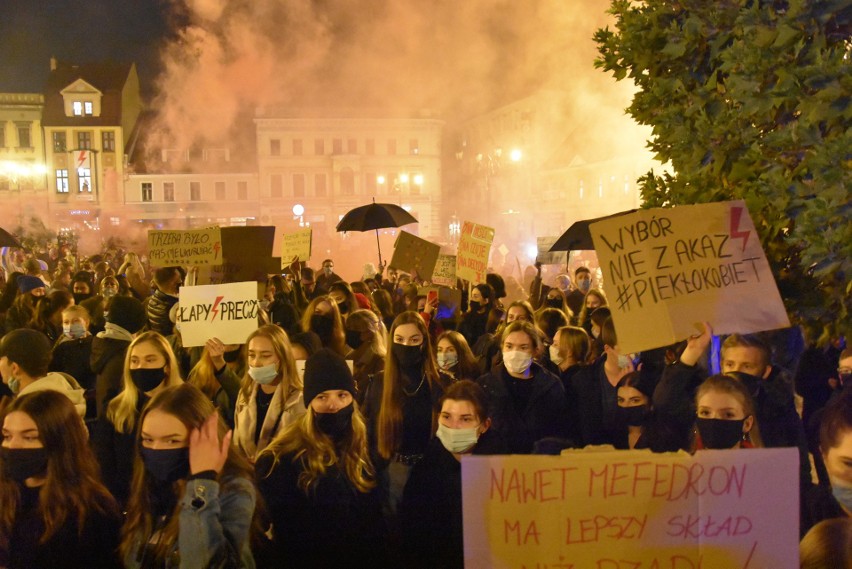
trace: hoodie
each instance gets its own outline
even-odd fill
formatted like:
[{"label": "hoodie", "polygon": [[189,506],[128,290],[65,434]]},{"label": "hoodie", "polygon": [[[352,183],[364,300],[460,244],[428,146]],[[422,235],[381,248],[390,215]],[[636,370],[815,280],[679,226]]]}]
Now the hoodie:
[{"label": "hoodie", "polygon": [[57,391],[66,395],[73,404],[81,418],[85,417],[86,409],[86,403],[84,397],[84,390],[74,378],[69,375],[58,372],[52,372],[28,385],[19,391],[18,396],[39,391],[48,390]]}]

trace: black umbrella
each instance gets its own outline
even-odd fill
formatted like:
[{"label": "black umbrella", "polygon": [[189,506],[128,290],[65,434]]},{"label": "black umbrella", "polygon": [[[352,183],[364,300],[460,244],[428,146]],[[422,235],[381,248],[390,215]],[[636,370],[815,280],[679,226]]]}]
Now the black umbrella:
[{"label": "black umbrella", "polygon": [[378,203],[373,203],[355,208],[345,214],[336,227],[337,232],[354,231],[361,232],[375,230],[379,252],[379,265],[382,263],[378,229],[400,227],[418,221],[412,215],[396,204]]},{"label": "black umbrella", "polygon": [[590,230],[590,225],[602,220],[634,213],[636,209],[629,210],[602,217],[578,221],[572,224],[559,238],[552,246],[549,250],[550,252],[563,251],[586,250],[594,250],[594,245]]},{"label": "black umbrella", "polygon": [[0,247],[13,247],[22,248],[22,246],[18,240],[11,234],[4,229],[0,228]]}]

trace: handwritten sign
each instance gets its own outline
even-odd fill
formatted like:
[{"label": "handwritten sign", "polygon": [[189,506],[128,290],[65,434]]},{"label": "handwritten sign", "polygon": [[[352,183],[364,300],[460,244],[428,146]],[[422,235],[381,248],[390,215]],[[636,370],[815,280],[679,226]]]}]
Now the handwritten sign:
[{"label": "handwritten sign", "polygon": [[393,255],[390,265],[404,271],[416,270],[419,277],[427,281],[431,278],[440,250],[440,246],[401,230],[396,242]]},{"label": "handwritten sign", "polygon": [[452,287],[456,286],[456,256],[440,254],[437,259],[431,280],[433,284]]},{"label": "handwritten sign", "polygon": [[568,255],[566,251],[558,251],[550,252],[550,248],[554,245],[560,236],[550,236],[548,237],[537,237],[537,247],[538,253],[536,257],[536,262],[546,265],[567,265],[568,259]]},{"label": "handwritten sign", "polygon": [[488,260],[491,244],[494,238],[494,229],[489,227],[465,221],[462,228],[458,248],[456,274],[458,278],[464,279],[474,283],[480,283],[485,282]]},{"label": "handwritten sign", "polygon": [[790,324],[774,279],[747,209],[742,201],[725,202],[644,210],[594,223],[590,227],[601,268],[622,353],[636,352],[671,344],[692,335],[701,321],[710,322],[716,334],[747,333],[786,327]]},{"label": "handwritten sign", "polygon": [[247,336],[258,327],[258,315],[260,308],[258,297],[258,284],[254,281],[234,283],[181,287],[177,313],[183,343],[185,347],[203,346],[207,340],[213,337],[219,338],[224,344],[240,344],[245,343]]},{"label": "handwritten sign", "polygon": [[222,244],[221,233],[218,227],[190,230],[148,230],[148,255],[151,265],[157,267],[180,265],[214,265],[222,262]]},{"label": "handwritten sign", "polygon": [[198,283],[215,284],[240,282],[253,280],[259,283],[265,283],[269,274],[280,271],[282,260],[272,256],[273,245],[275,234],[275,226],[248,226],[246,227],[226,227],[221,230],[223,250],[223,262],[214,266],[201,266],[198,271]]},{"label": "handwritten sign", "polygon": [[795,448],[700,451],[693,457],[685,453],[654,454],[647,451],[571,452],[562,456],[462,456],[462,473],[465,568],[510,569],[554,568],[565,569],[661,569],[756,568],[798,569],[798,456]]},{"label": "handwritten sign", "polygon": [[282,260],[282,268],[288,268],[294,257],[298,256],[299,262],[305,262],[309,260],[311,255],[312,241],[312,229],[306,229],[283,235],[283,241],[281,258]]}]

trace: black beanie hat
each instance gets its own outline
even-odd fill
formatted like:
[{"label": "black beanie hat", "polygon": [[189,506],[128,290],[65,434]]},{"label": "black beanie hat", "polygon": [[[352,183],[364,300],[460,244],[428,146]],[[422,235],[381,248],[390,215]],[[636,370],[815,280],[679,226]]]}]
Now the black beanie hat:
[{"label": "black beanie hat", "polygon": [[133,297],[125,296],[113,296],[107,310],[108,314],[106,320],[108,322],[124,328],[129,333],[134,334],[143,328],[147,323],[147,317],[144,306],[140,301]]},{"label": "black beanie hat", "polygon": [[347,390],[355,397],[355,386],[352,374],[346,362],[339,354],[328,348],[323,348],[308,358],[305,365],[304,380],[304,403],[306,408],[319,393],[330,390]]}]

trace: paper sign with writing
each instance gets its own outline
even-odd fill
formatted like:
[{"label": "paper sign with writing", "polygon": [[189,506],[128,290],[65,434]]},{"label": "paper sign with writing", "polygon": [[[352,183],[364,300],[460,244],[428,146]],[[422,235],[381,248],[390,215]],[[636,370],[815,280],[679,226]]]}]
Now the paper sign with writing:
[{"label": "paper sign with writing", "polygon": [[404,271],[416,270],[418,276],[426,281],[430,279],[440,252],[440,246],[401,230],[396,242],[393,255],[390,265]]},{"label": "paper sign with writing", "polygon": [[302,262],[308,261],[311,255],[312,239],[312,229],[308,228],[306,229],[283,235],[283,241],[281,258],[282,262],[282,268],[289,267],[294,257],[298,256],[298,260]]},{"label": "paper sign with writing", "polygon": [[192,230],[148,230],[148,255],[151,265],[156,267],[194,265],[214,265],[222,262],[222,241],[220,227]]},{"label": "paper sign with writing", "polygon": [[460,240],[458,245],[456,273],[457,277],[475,283],[481,283],[485,282],[488,261],[491,244],[494,238],[494,229],[486,226],[465,221],[462,227]]},{"label": "paper sign with writing", "polygon": [[675,343],[695,333],[700,322],[708,321],[716,334],[745,333],[787,327],[790,323],[768,263],[744,201],[726,202],[641,210],[631,214],[608,219],[592,224],[590,229],[598,256],[621,351],[625,353],[641,351]]},{"label": "paper sign with writing", "polygon": [[435,265],[431,280],[432,284],[454,287],[456,284],[456,256],[440,254]]},{"label": "paper sign with writing", "polygon": [[226,227],[222,229],[223,262],[216,265],[199,267],[197,283],[202,284],[213,284],[242,282],[252,280],[265,284],[269,274],[280,271],[282,260],[271,256],[275,234],[275,226],[248,226],[246,227]]},{"label": "paper sign with writing", "polygon": [[247,336],[258,327],[258,314],[260,310],[257,281],[244,282],[181,287],[177,312],[177,320],[180,324],[180,331],[184,347],[203,346],[207,340],[213,337],[219,338],[225,344],[244,344]]},{"label": "paper sign with writing", "polygon": [[536,257],[536,262],[546,265],[567,265],[568,255],[566,251],[558,251],[550,252],[550,249],[560,236],[551,236],[549,237],[537,237],[537,247],[538,253]]},{"label": "paper sign with writing", "polygon": [[662,569],[757,568],[798,569],[798,452],[794,448],[699,451],[694,457],[684,453],[656,454],[646,451],[575,452],[561,456],[462,456],[462,473],[465,568],[470,569],[519,569],[528,568],[599,569],[655,568]]}]

